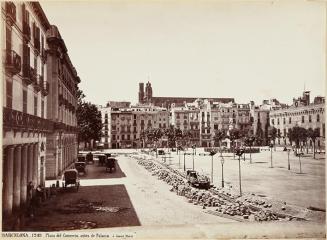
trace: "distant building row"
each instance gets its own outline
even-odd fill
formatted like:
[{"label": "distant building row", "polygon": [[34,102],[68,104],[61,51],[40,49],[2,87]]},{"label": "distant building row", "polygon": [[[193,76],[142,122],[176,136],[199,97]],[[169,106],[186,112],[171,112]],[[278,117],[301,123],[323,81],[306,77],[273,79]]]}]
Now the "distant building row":
[{"label": "distant building row", "polygon": [[141,141],[140,136],[143,130],[150,128],[167,128],[171,125],[183,131],[187,131],[191,133],[190,144],[194,144],[202,147],[209,147],[215,145],[214,139],[215,131],[220,130],[227,132],[232,129],[237,129],[256,136],[262,140],[262,144],[266,145],[269,144],[269,134],[268,130],[270,126],[275,127],[278,131],[276,144],[285,145],[290,143],[287,134],[292,127],[299,126],[306,128],[319,129],[321,134],[317,141],[318,147],[324,146],[325,132],[324,101],[324,97],[316,97],[313,103],[310,103],[310,92],[305,91],[302,97],[293,100],[293,105],[289,106],[279,103],[277,99],[264,100],[262,105],[256,106],[253,101],[248,104],[239,104],[235,103],[233,98],[189,98],[167,97],[153,98],[151,83],[147,82],[145,93],[143,89],[144,85],[140,82],[139,99],[139,104],[133,106],[128,102],[109,102],[105,108],[101,108],[103,123],[104,123],[103,136],[101,141],[105,148],[114,148],[137,147],[141,147]]}]

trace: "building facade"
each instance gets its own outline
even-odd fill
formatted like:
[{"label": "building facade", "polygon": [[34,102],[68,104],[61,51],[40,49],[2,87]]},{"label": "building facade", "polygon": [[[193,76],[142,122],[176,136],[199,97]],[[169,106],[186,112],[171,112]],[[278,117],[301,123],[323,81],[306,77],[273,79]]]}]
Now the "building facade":
[{"label": "building facade", "polygon": [[47,31],[46,40],[48,45],[47,54],[47,73],[50,85],[47,106],[47,118],[56,124],[53,132],[47,136],[46,177],[49,179],[54,179],[73,163],[77,158],[78,145],[77,134],[77,121],[76,117],[78,84],[80,80],[74,67],[70,60],[66,46],[56,26],[51,25]]},{"label": "building facade", "polygon": [[211,102],[206,99],[198,99],[192,103],[188,103],[183,107],[176,107],[173,103],[171,110],[172,120],[171,124],[183,131],[187,130],[192,132],[193,136],[192,141],[196,146],[211,147],[215,145],[214,138],[215,132],[219,130],[224,130],[227,134],[229,130],[237,128],[242,131],[246,132],[250,131],[252,125],[250,113],[250,104],[238,104],[231,102],[227,103],[217,102]]},{"label": "building facade", "polygon": [[[1,45],[3,52],[2,72],[3,84],[3,144],[2,148],[3,156],[2,166],[3,170],[3,192],[2,197],[3,223],[20,214],[28,202],[27,186],[31,183],[35,187],[39,185],[44,186],[45,180],[48,173],[47,165],[51,155],[49,143],[49,137],[59,129],[58,121],[51,117],[54,110],[52,103],[54,91],[59,88],[53,83],[53,75],[49,73],[50,62],[48,53],[51,47],[48,36],[52,28],[38,2],[1,2],[1,23],[3,31]],[[71,130],[65,126],[60,131],[65,134]],[[72,119],[70,124],[74,125]]]},{"label": "building facade", "polygon": [[169,127],[169,112],[165,109],[147,105],[126,106],[118,107],[123,105],[113,102],[112,103],[101,109],[101,111],[103,126],[101,142],[103,143],[105,148],[137,148],[143,146],[141,136],[142,132],[148,129],[158,128],[165,129]]},{"label": "building facade", "polygon": [[53,130],[51,123],[46,120],[47,108],[46,109],[49,88],[49,84],[45,71],[47,64],[45,60],[45,51],[47,47],[45,40],[47,31],[49,24],[39,4],[27,2],[1,2],[1,21],[4,32],[2,36],[2,48],[4,52],[2,78],[3,76],[3,196],[3,216],[6,217],[18,212],[21,208],[25,206],[27,199],[27,186],[30,181],[35,185],[44,184],[45,178],[45,167],[46,137],[49,132]]},{"label": "building facade", "polygon": [[[310,102],[310,95],[308,91],[303,92],[303,96],[296,99],[294,97],[292,106],[285,108],[270,111],[269,117],[271,126],[276,128],[278,137],[277,138],[276,144],[283,145],[289,145],[291,144],[289,140],[288,135],[290,129],[296,126],[302,127],[306,129],[312,128],[313,129],[318,128],[320,133],[320,137],[316,141],[316,148],[324,148],[325,144],[325,99],[322,97],[316,97],[313,103]],[[312,147],[312,142],[309,138],[307,144]]]}]

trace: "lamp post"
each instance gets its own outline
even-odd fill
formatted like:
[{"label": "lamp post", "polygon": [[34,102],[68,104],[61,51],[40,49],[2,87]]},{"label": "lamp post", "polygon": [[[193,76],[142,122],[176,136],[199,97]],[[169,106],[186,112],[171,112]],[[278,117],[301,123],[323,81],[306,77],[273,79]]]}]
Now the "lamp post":
[{"label": "lamp post", "polygon": [[289,158],[291,149],[287,149],[288,155],[288,170],[290,170],[290,159]]},{"label": "lamp post", "polygon": [[221,159],[222,171],[222,188],[224,188],[224,177],[223,173],[224,159],[221,151],[220,155]]},{"label": "lamp post", "polygon": [[272,155],[273,144],[271,142],[269,146],[270,147],[271,157],[271,166],[269,167],[273,168]]},{"label": "lamp post", "polygon": [[211,181],[213,185],[213,156],[217,153],[215,151],[211,151],[210,153],[211,159]]},{"label": "lamp post", "polygon": [[194,169],[194,161],[195,149],[195,145],[192,145],[193,157],[192,155],[193,160],[192,158],[193,162],[193,171]]},{"label": "lamp post", "polygon": [[241,170],[240,161],[241,157],[244,152],[244,150],[242,149],[237,149],[236,152],[236,154],[239,158],[239,182],[240,196],[242,196],[241,180]]},{"label": "lamp post", "polygon": [[185,153],[184,151],[184,171],[186,171],[185,159],[185,155],[193,155],[190,153]]}]

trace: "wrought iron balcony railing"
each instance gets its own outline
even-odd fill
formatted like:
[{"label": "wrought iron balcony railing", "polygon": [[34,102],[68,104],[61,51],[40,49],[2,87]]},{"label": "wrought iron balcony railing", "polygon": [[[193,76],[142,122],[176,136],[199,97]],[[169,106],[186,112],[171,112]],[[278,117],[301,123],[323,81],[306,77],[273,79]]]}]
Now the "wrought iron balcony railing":
[{"label": "wrought iron balcony railing", "polygon": [[22,65],[21,58],[16,52],[12,50],[6,49],[4,53],[5,55],[5,68],[6,72],[11,74],[14,75],[20,73]]}]

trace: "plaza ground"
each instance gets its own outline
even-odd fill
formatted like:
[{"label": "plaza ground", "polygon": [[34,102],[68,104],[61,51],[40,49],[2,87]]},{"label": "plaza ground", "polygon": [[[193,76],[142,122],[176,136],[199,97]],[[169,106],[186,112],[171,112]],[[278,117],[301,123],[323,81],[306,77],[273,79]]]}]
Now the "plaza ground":
[{"label": "plaza ground", "polygon": [[[107,150],[106,152],[116,153],[119,165],[115,173],[106,173],[104,167],[95,164],[87,166],[87,176],[81,176],[81,186],[78,192],[71,188],[46,201],[33,220],[27,223],[25,230],[38,231],[52,231],[67,230],[108,233],[123,233],[141,238],[157,237],[170,238],[178,237],[183,238],[191,238],[195,237],[206,238],[252,238],[315,237],[325,237],[325,213],[319,211],[321,218],[312,218],[312,221],[300,221],[260,223],[255,222],[251,223],[238,222],[232,219],[209,214],[200,206],[196,206],[187,202],[186,198],[177,195],[170,191],[171,187],[164,182],[159,180],[143,167],[137,164],[131,153],[153,159],[156,155],[143,154],[141,150],[125,149]],[[290,155],[291,171],[287,170],[287,153],[279,151],[273,152],[273,168],[269,168],[270,164],[270,152],[264,151],[258,154],[252,154],[252,164],[250,164],[247,155],[245,162],[241,160],[242,174],[242,187],[244,194],[254,193],[268,199],[272,199],[305,208],[311,206],[325,209],[324,203],[325,195],[325,161],[321,155],[315,160],[307,157],[303,158],[302,165],[303,174],[298,174],[298,158]],[[225,154],[224,171],[225,187],[234,191],[238,192],[238,160],[233,160],[232,154]],[[210,177],[211,169],[211,156],[195,156],[195,169],[206,174]],[[217,154],[214,158],[214,185],[221,186],[221,164]],[[181,154],[181,165],[177,153],[172,151],[170,160],[166,158],[166,163],[172,167],[183,171],[183,158]],[[192,168],[192,156],[188,155],[185,160],[188,169]],[[162,156],[158,156],[156,161],[163,162]],[[90,209],[90,206],[98,207],[99,211]],[[197,153],[204,153],[202,149],[197,149]],[[47,181],[47,187],[55,182]],[[90,225],[95,229],[90,229]]]},{"label": "plaza ground", "polygon": [[[265,196],[271,199],[286,202],[289,204],[305,207],[313,207],[325,209],[325,154],[316,154],[316,159],[313,159],[312,155],[306,155],[301,158],[301,164],[302,174],[300,170],[299,158],[295,156],[292,151],[289,155],[290,163],[290,170],[288,170],[288,154],[280,148],[272,152],[272,156],[273,168],[271,168],[271,152],[267,150],[252,154],[251,155],[252,160],[250,164],[250,154],[245,154],[245,162],[243,157],[241,157],[241,166],[242,192]],[[223,167],[224,171],[224,176],[225,188],[232,188],[235,192],[239,192],[239,176],[238,157],[233,158],[233,153],[223,153],[224,163]],[[197,149],[197,154],[194,158],[194,169],[208,176],[211,180],[211,167],[212,161],[211,156],[198,156],[204,153],[203,149]],[[184,152],[180,151],[180,158],[175,151],[170,153],[171,158],[164,159],[159,155],[157,159],[161,161],[165,160],[167,164],[176,169],[183,171],[184,165]],[[220,155],[218,152],[213,159],[213,184],[219,188],[222,184],[222,168]],[[186,169],[193,169],[193,155],[185,155],[185,162]],[[192,148],[185,152],[192,153]]]}]

